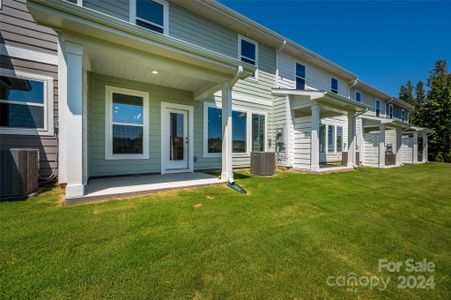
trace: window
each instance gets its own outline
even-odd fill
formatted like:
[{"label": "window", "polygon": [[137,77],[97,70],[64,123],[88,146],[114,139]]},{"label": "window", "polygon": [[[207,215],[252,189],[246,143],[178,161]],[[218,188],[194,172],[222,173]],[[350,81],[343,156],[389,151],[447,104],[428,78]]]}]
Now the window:
[{"label": "window", "polygon": [[357,91],[355,93],[355,99],[357,102],[361,102],[362,100],[362,96],[361,92]]},{"label": "window", "polygon": [[381,101],[377,99],[375,101],[375,112],[377,117],[381,116],[380,115],[381,109]]},{"label": "window", "polygon": [[138,25],[159,33],[168,34],[168,2],[161,0],[132,0],[131,3],[130,11],[136,13],[131,15],[131,22],[135,23]]},{"label": "window", "polygon": [[0,127],[1,133],[8,134],[32,134],[53,135],[53,101],[47,101],[53,98],[53,78],[45,78],[37,75],[15,72],[8,70],[0,69]]},{"label": "window", "polygon": [[221,153],[222,145],[222,113],[221,109],[213,107],[208,107],[208,120],[207,118],[208,126],[208,134],[207,138],[208,142],[207,145],[208,149],[208,153]]},{"label": "window", "polygon": [[403,109],[401,109],[401,119],[402,121],[406,121],[406,111]]},{"label": "window", "polygon": [[108,112],[106,128],[106,159],[133,159],[148,158],[148,126],[147,115],[148,97],[147,93],[117,88],[107,87],[107,99],[106,103]]},{"label": "window", "polygon": [[338,93],[338,80],[334,78],[331,78],[331,91],[334,93]]},{"label": "window", "polygon": [[[253,65],[258,66],[258,43],[254,41],[241,36],[239,36],[239,44],[238,48],[239,58],[242,61]],[[258,72],[254,73],[254,79],[257,79],[257,73]]]},{"label": "window", "polygon": [[337,152],[342,152],[343,146],[343,127],[339,126],[337,126],[336,141],[336,146]]},{"label": "window", "polygon": [[252,151],[257,152],[261,152],[265,151],[265,117],[264,115],[252,114]]},{"label": "window", "polygon": [[386,113],[389,118],[392,119],[393,117],[393,104],[389,103],[387,103],[386,109]]},{"label": "window", "polygon": [[335,126],[333,125],[328,125],[328,152],[335,152]]},{"label": "window", "polygon": [[321,153],[325,153],[326,134],[326,125],[322,124],[321,126],[320,124],[319,137],[320,151]]},{"label": "window", "polygon": [[246,143],[247,139],[247,113],[238,111],[232,111],[232,143],[233,153],[246,153],[247,151]]},{"label": "window", "polygon": [[301,64],[296,63],[296,89],[299,90],[305,90],[305,66]]}]

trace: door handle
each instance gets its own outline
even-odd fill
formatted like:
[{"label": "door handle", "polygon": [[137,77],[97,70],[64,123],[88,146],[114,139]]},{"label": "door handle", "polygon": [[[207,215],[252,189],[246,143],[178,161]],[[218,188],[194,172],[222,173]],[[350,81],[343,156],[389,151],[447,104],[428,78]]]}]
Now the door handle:
[{"label": "door handle", "polygon": [[188,144],[189,142],[189,140],[187,136],[186,139],[185,143]]}]

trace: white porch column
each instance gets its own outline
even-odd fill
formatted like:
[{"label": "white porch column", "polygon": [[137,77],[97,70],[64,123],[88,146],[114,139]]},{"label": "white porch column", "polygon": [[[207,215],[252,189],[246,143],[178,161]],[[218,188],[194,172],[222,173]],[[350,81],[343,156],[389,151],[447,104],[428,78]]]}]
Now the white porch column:
[{"label": "white porch column", "polygon": [[414,131],[413,134],[413,163],[418,163],[418,131]]},{"label": "white porch column", "polygon": [[229,182],[233,182],[232,152],[233,148],[232,147],[232,88],[230,82],[226,82],[223,87],[222,92],[222,129],[223,133],[222,146],[222,168],[221,179]]},{"label": "white porch column", "polygon": [[428,161],[428,136],[426,132],[423,132],[423,147],[422,156],[423,154],[422,161],[423,163]]},{"label": "white porch column", "polygon": [[60,122],[64,122],[67,139],[67,144],[61,146],[66,147],[67,157],[66,155],[67,175],[66,198],[74,198],[84,196],[84,186],[85,182],[83,169],[84,165],[83,160],[83,47],[78,44],[70,42],[64,42],[64,50],[67,69],[67,82],[65,83],[67,91],[67,97],[60,102],[65,112],[64,118],[60,118]]},{"label": "white porch column", "polygon": [[379,141],[379,167],[385,167],[385,127],[382,123],[379,127],[380,128]]},{"label": "white porch column", "polygon": [[347,165],[348,167],[352,167],[356,166],[356,117],[354,112],[348,112],[348,160]]},{"label": "white porch column", "polygon": [[402,162],[402,132],[401,128],[397,128],[395,129],[396,133],[396,166],[401,166]]},{"label": "white porch column", "polygon": [[311,163],[310,167],[311,171],[318,171],[320,170],[319,161],[319,142],[320,120],[320,106],[316,103],[311,106],[312,115],[311,118],[311,128],[312,126],[311,133]]}]

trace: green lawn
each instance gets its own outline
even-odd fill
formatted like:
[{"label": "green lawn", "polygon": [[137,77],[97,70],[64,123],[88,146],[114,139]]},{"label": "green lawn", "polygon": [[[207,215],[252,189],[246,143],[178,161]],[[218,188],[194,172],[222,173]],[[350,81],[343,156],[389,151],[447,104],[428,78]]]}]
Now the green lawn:
[{"label": "green lawn", "polygon": [[[246,196],[220,186],[163,193],[132,199],[74,206],[62,206],[60,189],[55,187],[28,201],[0,202],[0,298],[247,298],[354,298],[451,299],[451,165],[434,163],[385,170],[375,169],[323,175],[283,172],[272,178],[251,177],[244,171],[237,173],[237,181],[249,191]],[[397,289],[397,275],[410,275],[405,271],[398,273],[378,272],[379,258],[398,261],[427,259],[435,263],[435,272],[415,275],[434,276],[436,289]],[[359,276],[392,276],[385,292],[360,286],[357,291],[347,291],[346,287],[326,285],[328,277],[346,275],[352,272]],[[193,207],[201,202],[202,208]]]}]

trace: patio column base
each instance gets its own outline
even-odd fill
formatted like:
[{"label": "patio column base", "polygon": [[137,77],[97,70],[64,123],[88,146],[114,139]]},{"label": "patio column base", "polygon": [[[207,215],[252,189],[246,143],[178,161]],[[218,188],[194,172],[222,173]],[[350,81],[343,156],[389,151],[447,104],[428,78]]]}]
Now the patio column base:
[{"label": "patio column base", "polygon": [[79,198],[84,196],[85,188],[86,187],[82,184],[71,184],[66,186],[66,198],[68,199],[75,198]]}]

